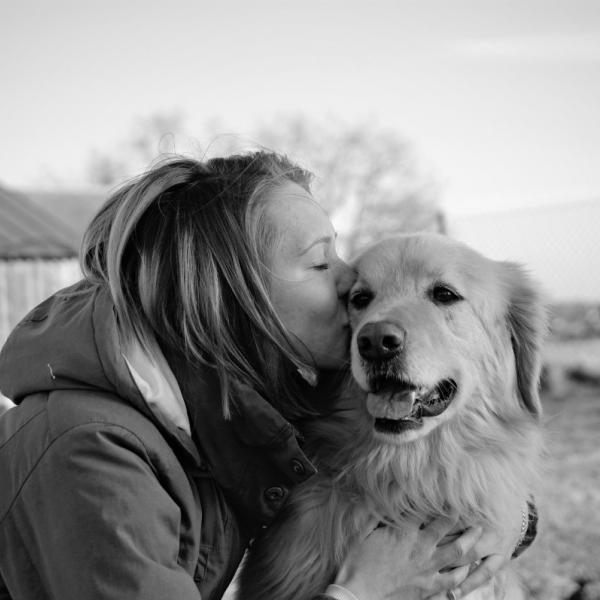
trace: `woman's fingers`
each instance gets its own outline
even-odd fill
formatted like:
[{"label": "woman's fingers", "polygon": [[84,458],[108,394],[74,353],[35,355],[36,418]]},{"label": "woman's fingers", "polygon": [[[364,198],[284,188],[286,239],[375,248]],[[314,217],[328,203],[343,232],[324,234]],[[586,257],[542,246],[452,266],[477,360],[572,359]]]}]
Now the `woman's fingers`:
[{"label": "woman's fingers", "polygon": [[482,535],[482,528],[477,526],[468,529],[461,535],[452,542],[438,547],[435,552],[434,559],[440,570],[461,566],[468,565],[473,562],[470,552]]},{"label": "woman's fingers", "polygon": [[[456,598],[462,597],[488,581],[504,563],[504,556],[497,554],[489,555],[469,574],[473,562],[482,556],[472,557],[485,530],[478,526],[466,529],[455,539],[447,535],[456,525],[456,519],[445,517],[438,518],[423,526],[415,522],[406,523],[404,528],[378,527],[372,522],[365,529],[371,529],[370,533],[358,542],[356,546],[348,555],[335,581],[359,596],[382,598],[387,597],[426,598],[433,600],[445,599],[447,590],[454,590]],[[377,589],[373,589],[374,581],[378,582]]]},{"label": "woman's fingers", "polygon": [[484,558],[481,562],[468,576],[459,586],[456,592],[456,598],[460,598],[483,585],[493,577],[506,562],[506,558],[498,554],[494,554]]},{"label": "woman's fingers", "polygon": [[470,565],[466,565],[451,570],[442,574],[437,575],[435,578],[435,590],[445,599],[447,598],[446,594],[447,590],[456,589],[462,584],[469,573]]}]

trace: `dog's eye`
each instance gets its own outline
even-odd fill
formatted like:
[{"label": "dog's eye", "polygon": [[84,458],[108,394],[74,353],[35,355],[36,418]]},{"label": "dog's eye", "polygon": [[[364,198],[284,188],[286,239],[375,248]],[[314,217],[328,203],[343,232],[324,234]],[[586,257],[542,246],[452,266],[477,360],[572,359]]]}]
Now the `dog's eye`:
[{"label": "dog's eye", "polygon": [[463,299],[459,294],[449,287],[445,285],[439,284],[434,286],[431,292],[431,296],[434,302],[447,305],[452,304],[459,301]]},{"label": "dog's eye", "polygon": [[361,309],[366,307],[370,303],[374,296],[371,292],[363,290],[355,292],[351,294],[349,302],[352,307],[356,309]]}]

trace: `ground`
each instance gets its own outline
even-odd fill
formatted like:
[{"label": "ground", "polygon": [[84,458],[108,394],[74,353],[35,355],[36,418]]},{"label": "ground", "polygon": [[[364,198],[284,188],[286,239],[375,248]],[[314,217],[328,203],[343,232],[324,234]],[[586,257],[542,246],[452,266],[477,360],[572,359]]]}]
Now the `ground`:
[{"label": "ground", "polygon": [[589,370],[595,371],[600,360],[600,340],[589,340],[585,342],[553,344],[548,349],[549,366],[554,370],[553,385],[543,395],[548,455],[544,489],[536,500],[541,512],[539,537],[534,546],[517,560],[516,564],[530,593],[530,598],[549,600],[600,600],[600,386],[571,382],[561,370],[584,363]]}]

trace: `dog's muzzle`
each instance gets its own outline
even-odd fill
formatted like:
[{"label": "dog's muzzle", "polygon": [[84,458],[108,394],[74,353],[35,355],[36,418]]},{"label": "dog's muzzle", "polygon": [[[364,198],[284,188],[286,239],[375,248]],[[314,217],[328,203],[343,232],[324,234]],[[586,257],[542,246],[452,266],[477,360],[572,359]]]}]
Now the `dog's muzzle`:
[{"label": "dog's muzzle", "polygon": [[[373,380],[371,387],[374,393],[381,400],[373,407],[369,405],[369,411],[375,418],[374,426],[377,431],[388,433],[400,433],[406,430],[420,428],[423,424],[424,419],[440,415],[448,408],[455,396],[458,388],[456,382],[452,379],[444,379],[432,388],[417,386],[406,381],[385,378]],[[391,416],[384,416],[378,413],[378,407]]]},{"label": "dog's muzzle", "polygon": [[357,348],[363,364],[371,397],[368,407],[369,412],[375,417],[374,427],[378,432],[395,433],[422,427],[424,419],[440,415],[446,410],[454,398],[458,388],[456,381],[451,378],[442,379],[433,386],[420,385],[410,380],[402,367],[407,335],[406,331],[400,324],[389,321],[376,321],[365,324],[359,331],[356,338]]}]

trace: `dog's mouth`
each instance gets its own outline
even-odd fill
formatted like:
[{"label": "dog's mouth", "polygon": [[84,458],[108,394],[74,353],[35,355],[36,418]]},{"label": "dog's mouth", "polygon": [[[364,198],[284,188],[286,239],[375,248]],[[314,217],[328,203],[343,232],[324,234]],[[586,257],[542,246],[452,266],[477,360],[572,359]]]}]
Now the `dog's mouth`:
[{"label": "dog's mouth", "polygon": [[455,380],[450,378],[442,380],[432,387],[416,385],[409,381],[387,378],[383,377],[370,381],[371,394],[375,395],[380,401],[368,404],[369,411],[375,418],[374,426],[376,431],[396,434],[411,429],[416,429],[422,426],[425,419],[441,415],[450,405],[455,397],[458,390],[458,386]]}]

